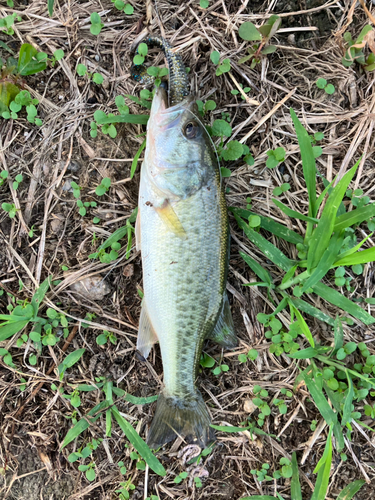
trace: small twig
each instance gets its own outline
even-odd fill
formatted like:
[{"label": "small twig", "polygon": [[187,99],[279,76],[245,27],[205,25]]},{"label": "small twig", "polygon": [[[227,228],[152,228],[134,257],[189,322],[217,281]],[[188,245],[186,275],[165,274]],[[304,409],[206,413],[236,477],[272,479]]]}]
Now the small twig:
[{"label": "small twig", "polygon": [[275,105],[273,109],[258,122],[256,126],[247,133],[239,142],[243,144],[244,143],[264,124],[288,99],[296,92],[297,88],[295,88],[289,92],[279,103]]},{"label": "small twig", "polygon": [[256,100],[249,98],[249,96],[247,96],[243,89],[239,84],[231,72],[228,72],[229,75],[232,80],[241,94],[249,105],[255,105],[259,106],[260,104],[260,102]]}]

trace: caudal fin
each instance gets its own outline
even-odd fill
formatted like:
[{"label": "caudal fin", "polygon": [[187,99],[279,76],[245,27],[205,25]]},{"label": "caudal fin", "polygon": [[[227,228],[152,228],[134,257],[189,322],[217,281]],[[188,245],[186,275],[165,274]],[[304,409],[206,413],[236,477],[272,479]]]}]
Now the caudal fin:
[{"label": "caudal fin", "polygon": [[207,408],[199,391],[195,392],[194,396],[190,396],[184,400],[162,394],[158,397],[156,412],[150,428],[147,440],[147,444],[152,448],[157,448],[171,441],[179,436],[186,438],[188,442],[196,442],[199,446],[204,447],[215,439],[214,432],[210,427],[211,419]]}]

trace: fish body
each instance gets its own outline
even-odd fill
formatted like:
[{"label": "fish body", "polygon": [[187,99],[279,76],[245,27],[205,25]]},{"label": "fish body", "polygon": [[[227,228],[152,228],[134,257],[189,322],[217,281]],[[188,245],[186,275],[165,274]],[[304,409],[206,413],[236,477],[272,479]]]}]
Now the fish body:
[{"label": "fish body", "polygon": [[154,96],[147,131],[147,143],[141,173],[136,231],[137,247],[141,250],[142,258],[144,295],[141,313],[137,347],[143,356],[147,357],[154,342],[159,341],[163,363],[164,386],[146,442],[154,449],[180,435],[204,445],[213,439],[209,412],[195,384],[204,340],[210,338],[227,347],[235,347],[236,341],[226,290],[229,242],[229,231],[227,211],[217,158],[211,139],[199,118],[195,101],[190,95],[169,108],[166,91],[160,86]]}]

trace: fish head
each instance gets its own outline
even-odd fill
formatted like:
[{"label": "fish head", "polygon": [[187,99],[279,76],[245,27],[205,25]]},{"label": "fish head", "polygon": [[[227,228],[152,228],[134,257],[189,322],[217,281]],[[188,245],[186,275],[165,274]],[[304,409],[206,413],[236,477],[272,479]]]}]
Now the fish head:
[{"label": "fish head", "polygon": [[170,198],[186,198],[214,180],[219,170],[213,143],[199,116],[195,99],[191,95],[172,107],[168,107],[168,98],[165,89],[159,86],[154,96],[147,128],[147,142],[145,154],[145,163],[149,179],[162,193]]}]

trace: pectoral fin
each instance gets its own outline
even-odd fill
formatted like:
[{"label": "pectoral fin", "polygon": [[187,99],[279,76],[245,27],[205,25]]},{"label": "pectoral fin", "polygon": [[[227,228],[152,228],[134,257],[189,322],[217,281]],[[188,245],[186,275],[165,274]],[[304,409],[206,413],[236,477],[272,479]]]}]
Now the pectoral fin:
[{"label": "pectoral fin", "polygon": [[154,207],[157,213],[167,227],[172,232],[177,236],[182,239],[186,239],[187,235],[177,215],[169,201],[170,200],[165,200],[161,207]]},{"label": "pectoral fin", "polygon": [[156,334],[153,328],[148,314],[146,304],[144,299],[142,305],[140,318],[139,325],[137,343],[137,349],[142,355],[146,359],[148,356],[153,345],[158,339]]},{"label": "pectoral fin", "polygon": [[238,343],[234,328],[233,320],[230,308],[230,306],[226,291],[224,291],[223,298],[222,309],[213,332],[207,337],[225,348],[232,348],[236,347]]}]

